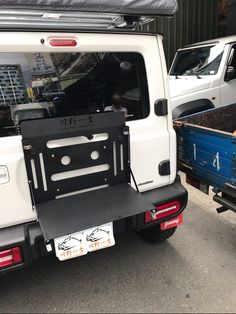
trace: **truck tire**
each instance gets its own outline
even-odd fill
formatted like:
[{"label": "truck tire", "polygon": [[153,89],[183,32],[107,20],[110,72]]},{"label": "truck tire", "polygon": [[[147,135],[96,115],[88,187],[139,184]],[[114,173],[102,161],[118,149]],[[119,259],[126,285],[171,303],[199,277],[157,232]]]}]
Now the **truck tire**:
[{"label": "truck tire", "polygon": [[160,243],[166,240],[172,236],[175,232],[177,228],[178,227],[173,227],[165,230],[161,230],[160,227],[160,225],[157,225],[150,228],[139,231],[138,233],[146,242],[151,243]]}]

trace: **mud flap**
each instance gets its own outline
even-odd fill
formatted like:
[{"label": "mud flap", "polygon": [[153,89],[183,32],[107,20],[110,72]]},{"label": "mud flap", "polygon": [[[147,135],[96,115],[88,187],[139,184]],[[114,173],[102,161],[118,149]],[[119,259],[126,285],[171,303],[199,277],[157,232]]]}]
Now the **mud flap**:
[{"label": "mud flap", "polygon": [[32,196],[32,201],[37,211],[38,217],[45,239],[50,240],[68,234],[144,212],[155,208],[152,204],[130,186],[129,134],[129,130],[125,123],[124,113],[105,113],[86,115],[59,117],[37,120],[22,121],[21,125],[22,141],[28,178]]}]

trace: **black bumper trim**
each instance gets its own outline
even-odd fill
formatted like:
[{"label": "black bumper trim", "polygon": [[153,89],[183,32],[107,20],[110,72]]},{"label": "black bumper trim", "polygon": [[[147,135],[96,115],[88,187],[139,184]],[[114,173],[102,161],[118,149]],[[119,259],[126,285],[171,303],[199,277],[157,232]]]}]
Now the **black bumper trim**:
[{"label": "black bumper trim", "polygon": [[[0,274],[27,266],[29,264],[34,260],[54,252],[54,250],[49,253],[47,252],[43,235],[42,230],[38,222],[34,221],[34,222],[27,223],[20,225],[0,229],[0,251],[9,249],[10,247],[20,246],[22,251],[23,257],[22,263],[6,268],[0,269]],[[142,193],[153,205],[160,205],[175,200],[179,200],[181,203],[181,208],[179,212],[173,215],[150,224],[144,224],[144,213],[139,214],[125,219],[118,220],[114,222],[114,233],[123,232],[129,230],[139,230],[153,226],[153,224],[159,224],[160,222],[169,220],[179,215],[184,209],[187,203],[187,191],[181,184],[178,175],[176,180],[173,184],[143,193]]]}]

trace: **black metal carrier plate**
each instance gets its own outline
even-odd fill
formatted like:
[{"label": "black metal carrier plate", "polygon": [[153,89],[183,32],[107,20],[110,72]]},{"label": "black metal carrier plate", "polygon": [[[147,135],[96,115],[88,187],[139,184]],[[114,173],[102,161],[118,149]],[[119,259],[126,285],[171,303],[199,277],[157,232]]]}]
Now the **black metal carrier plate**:
[{"label": "black metal carrier plate", "polygon": [[45,240],[49,240],[55,238],[75,232],[84,230],[88,228],[135,215],[148,210],[156,209],[147,199],[137,192],[126,183],[115,185],[105,188],[68,197],[55,200],[52,200],[38,204],[37,207],[38,216]]},{"label": "black metal carrier plate", "polygon": [[125,123],[125,118],[123,112],[117,113],[112,112],[79,116],[73,116],[24,121],[21,123],[22,141],[28,178],[30,184],[33,200],[35,204],[39,220],[45,239],[48,240],[88,228],[134,215],[149,210],[154,209],[153,205],[129,185],[130,177],[129,154],[129,130]]},{"label": "black metal carrier plate", "polygon": [[[21,123],[22,140],[28,177],[32,188],[34,201],[36,203],[52,199],[59,195],[107,184],[111,185],[129,181],[129,134],[128,129],[125,125],[124,113],[101,113],[101,114],[73,116],[35,120],[25,121]],[[62,164],[62,157],[69,157],[70,163],[66,165]],[[93,153],[99,157],[96,159],[91,159]],[[69,145],[74,140],[79,142],[77,144]],[[49,148],[47,143],[52,143],[53,147]],[[102,170],[95,173],[97,167]],[[35,176],[32,167],[35,168]],[[101,140],[96,141],[96,137]]]}]

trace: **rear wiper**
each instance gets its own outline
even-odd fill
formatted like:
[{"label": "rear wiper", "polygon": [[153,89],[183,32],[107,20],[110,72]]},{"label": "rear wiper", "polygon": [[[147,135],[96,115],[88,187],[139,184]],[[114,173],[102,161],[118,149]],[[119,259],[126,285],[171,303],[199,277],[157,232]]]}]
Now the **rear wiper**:
[{"label": "rear wiper", "polygon": [[198,79],[202,79],[201,78],[198,73],[193,71],[192,69],[191,71],[191,75],[195,75]]},{"label": "rear wiper", "polygon": [[194,75],[199,79],[203,79],[198,75],[200,74],[195,73]]}]

